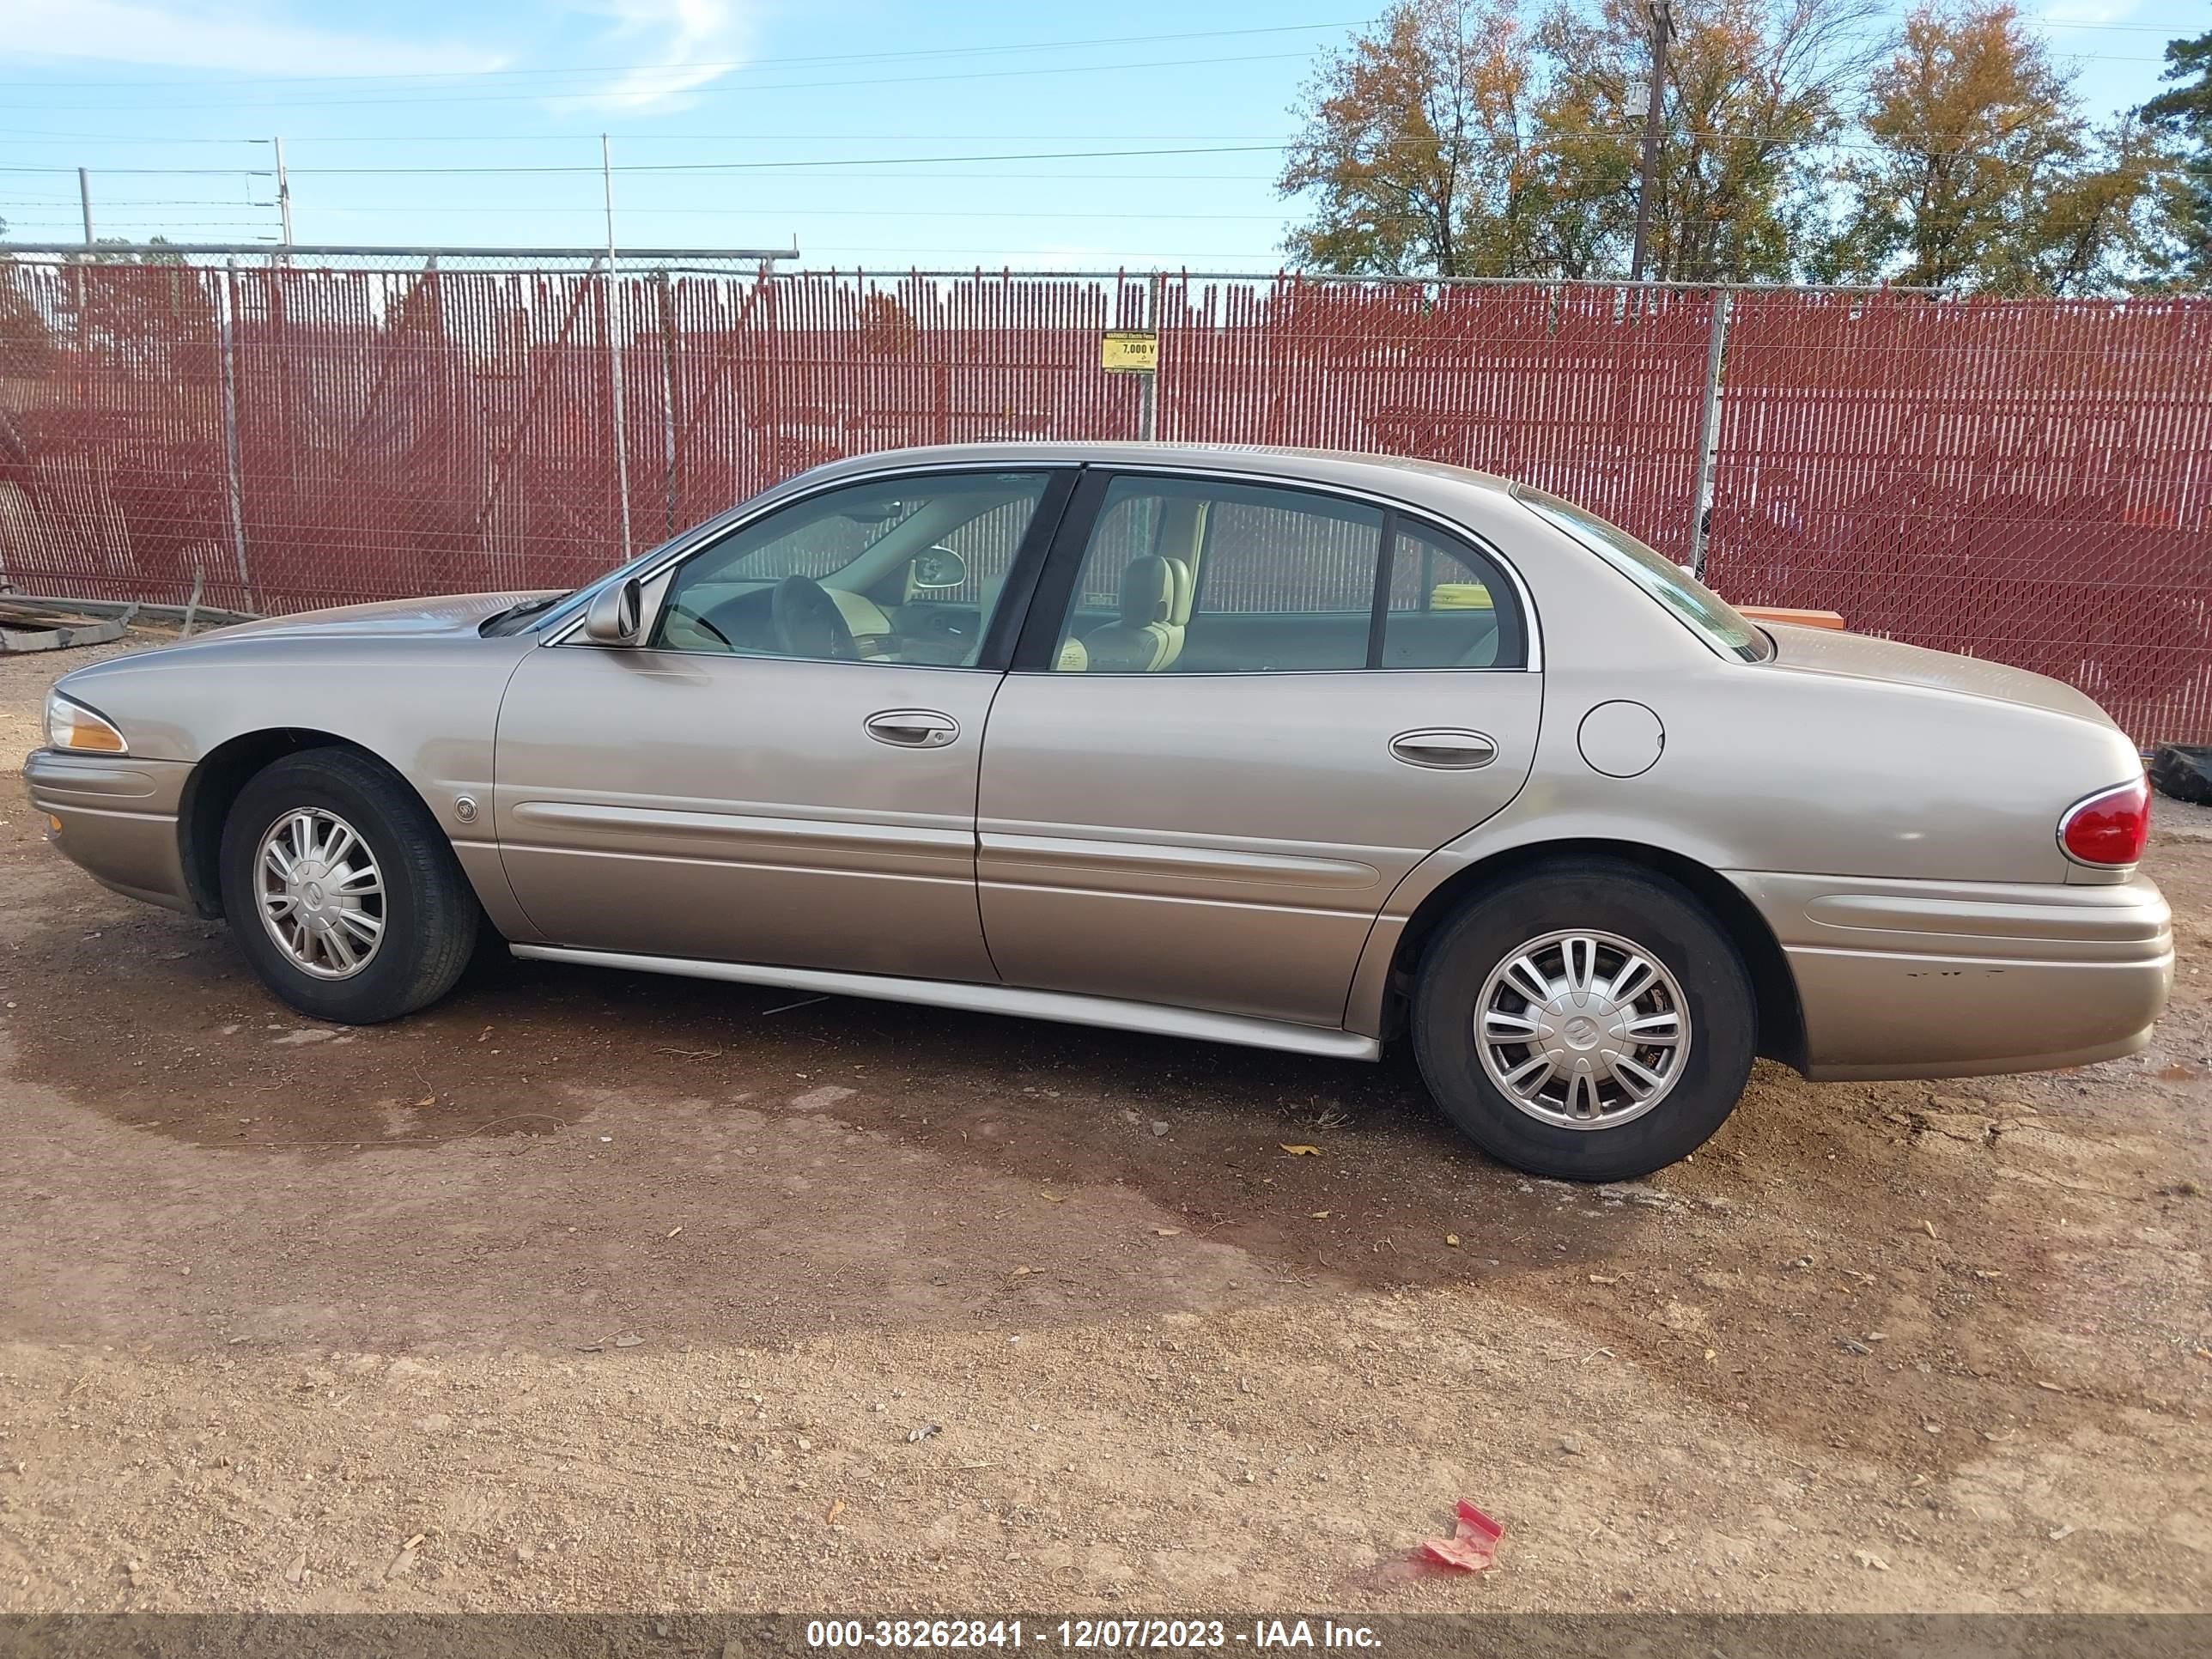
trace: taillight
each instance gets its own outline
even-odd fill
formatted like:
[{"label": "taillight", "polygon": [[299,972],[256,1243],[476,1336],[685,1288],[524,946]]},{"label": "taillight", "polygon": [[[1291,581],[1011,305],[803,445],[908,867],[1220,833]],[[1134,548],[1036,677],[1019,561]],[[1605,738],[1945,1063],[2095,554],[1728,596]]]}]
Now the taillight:
[{"label": "taillight", "polygon": [[2059,823],[2058,842],[2069,858],[2084,864],[2106,868],[2132,865],[2140,860],[2148,842],[2150,823],[2150,790],[2147,778],[2139,779],[2091,795],[2071,806]]}]

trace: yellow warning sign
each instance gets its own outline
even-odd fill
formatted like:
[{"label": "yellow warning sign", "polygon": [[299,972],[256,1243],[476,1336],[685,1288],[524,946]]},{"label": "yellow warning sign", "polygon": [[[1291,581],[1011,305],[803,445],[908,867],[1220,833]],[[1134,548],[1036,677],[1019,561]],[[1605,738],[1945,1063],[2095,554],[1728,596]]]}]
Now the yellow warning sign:
[{"label": "yellow warning sign", "polygon": [[1494,610],[1494,602],[1486,585],[1479,582],[1441,582],[1434,585],[1431,590],[1430,605],[1431,610],[1464,609]]},{"label": "yellow warning sign", "polygon": [[1115,372],[1153,372],[1157,370],[1158,342],[1157,332],[1148,331],[1107,331],[1101,337],[1101,366],[1106,370]]}]

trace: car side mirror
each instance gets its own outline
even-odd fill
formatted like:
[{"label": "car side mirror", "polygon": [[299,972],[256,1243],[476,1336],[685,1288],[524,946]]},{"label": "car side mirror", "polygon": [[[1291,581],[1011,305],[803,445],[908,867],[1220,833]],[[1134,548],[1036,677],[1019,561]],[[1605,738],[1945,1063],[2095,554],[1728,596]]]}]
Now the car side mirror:
[{"label": "car side mirror", "polygon": [[964,558],[954,550],[939,545],[931,547],[915,556],[911,568],[912,587],[916,591],[945,590],[958,587],[967,580],[968,570]]},{"label": "car side mirror", "polygon": [[629,647],[637,643],[641,624],[641,588],[637,580],[630,579],[600,589],[591,600],[585,617],[583,632],[594,643],[613,647]]}]

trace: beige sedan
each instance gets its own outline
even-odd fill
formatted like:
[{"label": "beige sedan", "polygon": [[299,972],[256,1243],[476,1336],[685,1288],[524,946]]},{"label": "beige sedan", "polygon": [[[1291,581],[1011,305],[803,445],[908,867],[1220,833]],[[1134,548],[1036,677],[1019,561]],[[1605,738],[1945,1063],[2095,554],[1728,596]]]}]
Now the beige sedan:
[{"label": "beige sedan", "polygon": [[574,593],[372,605],[255,623],[79,670],[59,683],[27,777],[58,847],[114,889],[229,923],[272,991],[320,1019],[383,1021],[443,996],[490,925],[518,956],[1030,1016],[1362,1060],[1410,1040],[1436,1101],[1475,1141],[1525,1170],[1600,1180],[1644,1174],[1691,1152],[1727,1118],[1761,1053],[1821,1079],[1942,1075],[2072,1066],[2142,1047],[2172,972],[2167,906],[2138,871],[2149,802],[2136,750],[2086,696],[2033,674],[1871,638],[1750,623],[1667,560],[1590,513],[1537,491],[1461,469],[1341,454],[1179,447],[1019,444],[905,451],[842,462],[801,476]]}]

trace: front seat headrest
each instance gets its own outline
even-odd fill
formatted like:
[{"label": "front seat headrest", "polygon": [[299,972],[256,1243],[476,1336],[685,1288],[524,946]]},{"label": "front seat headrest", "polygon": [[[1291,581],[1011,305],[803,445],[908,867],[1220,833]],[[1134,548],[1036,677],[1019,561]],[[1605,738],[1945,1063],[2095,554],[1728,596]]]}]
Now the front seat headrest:
[{"label": "front seat headrest", "polygon": [[1119,620],[1124,627],[1142,628],[1167,622],[1173,613],[1177,595],[1176,575],[1170,561],[1158,556],[1143,556],[1131,561],[1122,574]]}]

